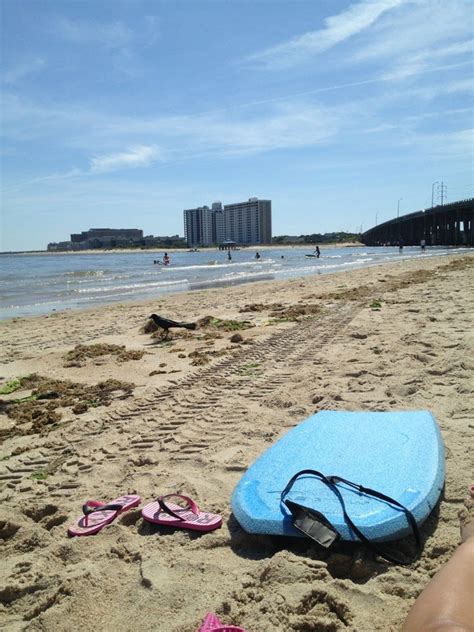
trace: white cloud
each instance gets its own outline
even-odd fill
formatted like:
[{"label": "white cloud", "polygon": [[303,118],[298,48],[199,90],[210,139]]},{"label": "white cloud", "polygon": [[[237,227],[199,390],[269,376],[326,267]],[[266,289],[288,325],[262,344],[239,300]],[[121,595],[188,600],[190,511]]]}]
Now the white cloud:
[{"label": "white cloud", "polygon": [[420,121],[431,118],[445,118],[449,116],[452,117],[456,115],[472,114],[472,108],[466,106],[466,108],[444,109],[446,110],[436,111],[424,112],[413,115],[406,117],[406,120],[415,122]]},{"label": "white cloud", "polygon": [[405,138],[405,144],[413,146],[427,155],[454,158],[463,158],[469,160],[472,155],[474,144],[474,129],[468,128],[451,132],[441,133],[413,133]]},{"label": "white cloud", "polygon": [[19,63],[5,72],[4,81],[7,84],[13,84],[27,76],[40,71],[44,68],[46,64],[45,59],[39,57],[29,59]]},{"label": "white cloud", "polygon": [[149,46],[153,44],[158,40],[161,33],[161,21],[157,16],[153,15],[146,15],[144,18],[144,26],[142,31],[140,35],[141,43],[145,46]]},{"label": "white cloud", "polygon": [[352,109],[344,106],[328,107],[319,104],[294,101],[293,102],[270,104],[261,111],[251,113],[239,110],[220,111],[189,116],[160,117],[144,119],[136,118],[116,119],[104,125],[101,132],[109,138],[126,135],[153,138],[162,146],[167,146],[166,158],[171,160],[185,156],[256,153],[278,149],[311,146],[321,144],[337,134],[343,124],[350,116]]},{"label": "white cloud", "polygon": [[384,13],[403,4],[407,0],[365,0],[361,2],[350,5],[348,9],[337,15],[331,16],[325,19],[325,28],[315,31],[308,32],[289,41],[269,48],[263,51],[247,57],[247,61],[256,61],[268,67],[279,68],[288,68],[329,49],[366,29],[376,22]]},{"label": "white cloud", "polygon": [[[441,95],[468,92],[473,90],[473,82],[463,77],[406,86],[403,90],[393,89],[349,100],[346,95],[335,104],[333,100],[326,104],[315,101],[309,96],[327,90],[388,82],[380,77],[377,78],[324,87],[297,94],[219,109],[199,114],[167,116],[126,116],[91,110],[72,103],[49,107],[40,106],[11,95],[5,99],[4,116],[4,135],[9,140],[55,139],[56,144],[72,151],[65,177],[76,177],[101,174],[124,169],[149,166],[157,162],[171,162],[229,155],[256,154],[276,150],[323,146],[329,143],[348,142],[349,138],[359,137],[363,130],[369,130],[372,135],[391,132],[387,124],[399,124],[385,119],[387,108],[415,99],[432,99]],[[466,49],[462,41],[450,48],[461,53]],[[450,52],[440,50],[439,58]]]},{"label": "white cloud", "polygon": [[2,133],[5,139],[22,141],[48,137],[61,138],[67,141],[77,131],[82,137],[86,130],[105,125],[108,119],[107,115],[88,110],[73,104],[62,107],[58,105],[50,106],[40,105],[12,93],[5,93],[2,97]]},{"label": "white cloud", "polygon": [[428,52],[423,53],[427,56],[441,58],[449,56],[460,55],[467,53],[472,57],[474,50],[474,44],[472,39],[468,39],[470,40],[461,41],[448,45],[441,47],[435,48]]},{"label": "white cloud", "polygon": [[[472,24],[472,0],[450,0],[449,4],[442,0],[413,0],[401,6],[400,10],[388,13],[374,25],[367,37],[357,43],[346,62],[348,64],[370,65],[371,69],[378,66],[381,70],[379,78],[388,82],[409,80],[422,74],[454,70],[463,66],[472,65],[473,57]],[[440,77],[441,83],[447,79]]]},{"label": "white cloud", "polygon": [[112,154],[95,157],[90,160],[91,173],[101,173],[119,170],[129,168],[144,167],[148,166],[160,158],[160,150],[155,146],[136,145],[129,148],[126,151]]},{"label": "white cloud", "polygon": [[472,62],[473,55],[472,32],[472,0],[418,0],[363,0],[337,15],[328,17],[325,21],[325,28],[309,32],[250,56],[246,60],[270,69],[286,69],[308,61],[352,37],[359,34],[348,55],[340,56],[332,61],[341,67],[370,64],[370,73],[374,72],[374,65],[382,67],[382,71],[374,81],[400,81],[428,72],[453,68],[456,64],[441,66],[440,62],[453,60],[461,66]]},{"label": "white cloud", "polygon": [[[26,103],[16,97],[10,97],[6,102],[6,116],[8,123],[5,127],[5,136],[13,140],[24,140],[48,137],[61,139],[62,144],[80,151],[95,152],[91,167],[96,171],[103,170],[123,164],[132,166],[148,159],[170,160],[189,152],[209,153],[256,152],[285,147],[310,146],[324,141],[336,133],[353,112],[353,106],[325,106],[318,103],[309,103],[290,97],[284,102],[267,102],[257,106],[251,105],[252,111],[242,108],[215,111],[203,114],[147,117],[119,116],[107,115],[74,106],[50,109]],[[128,145],[131,149],[118,153],[111,151],[119,142]],[[145,137],[151,141],[147,146],[140,144],[137,140]]]},{"label": "white cloud", "polygon": [[146,48],[154,44],[160,36],[160,21],[158,17],[151,14],[142,16],[140,27],[134,30],[122,22],[117,20],[110,22],[79,19],[72,20],[63,16],[55,18],[52,31],[55,35],[73,44],[84,45],[92,45],[111,50],[119,49],[126,54],[130,54],[133,48]]},{"label": "white cloud", "polygon": [[409,93],[411,95],[430,100],[442,95],[451,94],[468,94],[474,91],[474,82],[472,78],[465,78],[461,79],[457,79],[442,83],[418,87],[411,89]]},{"label": "white cloud", "polygon": [[[34,106],[13,97],[7,100],[5,134],[13,140],[22,139],[57,138],[62,146],[73,150],[69,167],[79,166],[85,155],[94,156],[89,161],[89,167],[81,170],[82,175],[99,174],[128,168],[145,167],[157,162],[171,162],[222,155],[255,154],[276,150],[321,146],[362,130],[390,131],[379,126],[387,123],[378,119],[378,115],[389,103],[400,99],[429,98],[442,94],[472,90],[472,83],[467,80],[455,80],[430,87],[413,86],[410,90],[337,105],[325,105],[288,96],[286,101],[268,101],[258,105],[249,105],[249,109],[239,108],[191,115],[139,117],[104,114],[73,106],[49,109]],[[117,151],[117,144],[128,149]],[[73,170],[69,172],[74,177],[80,174]],[[149,141],[145,144],[140,142],[144,137]]]},{"label": "white cloud", "polygon": [[108,23],[104,22],[100,23],[91,21],[81,20],[72,21],[66,18],[62,17],[56,20],[54,30],[55,34],[59,35],[64,39],[77,44],[95,44],[112,49],[120,48],[130,43],[134,36],[133,32],[125,25],[118,21]]},{"label": "white cloud", "polygon": [[453,81],[449,83],[444,86],[444,92],[448,93],[465,92],[472,92],[474,89],[474,80],[471,78],[467,78],[465,79],[461,79]]},{"label": "white cloud", "polygon": [[472,61],[468,60],[444,65],[434,66],[431,59],[412,58],[412,60],[401,63],[393,69],[382,74],[380,79],[387,82],[407,79],[419,75],[429,73],[439,72],[447,70],[451,70],[465,66],[472,66]]},{"label": "white cloud", "polygon": [[429,56],[443,56],[456,54],[456,52],[466,52],[466,38],[472,38],[472,2],[468,0],[418,0],[405,4],[400,11],[389,14],[372,29],[370,38],[357,49],[352,51],[351,62],[396,60],[409,58],[414,55]]}]

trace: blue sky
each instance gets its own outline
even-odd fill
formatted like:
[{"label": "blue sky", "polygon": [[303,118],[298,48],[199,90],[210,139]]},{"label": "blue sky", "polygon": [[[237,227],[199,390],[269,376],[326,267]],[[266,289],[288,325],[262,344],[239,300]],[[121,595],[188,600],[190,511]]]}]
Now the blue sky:
[{"label": "blue sky", "polygon": [[1,250],[44,249],[49,241],[69,240],[69,234],[95,227],[136,227],[155,235],[183,234],[183,209],[216,202],[233,203],[256,196],[273,200],[273,235],[366,229],[397,214],[398,199],[401,214],[430,206],[433,182],[445,182],[448,202],[473,196],[473,0],[221,0],[148,0],[2,0],[2,110],[1,114],[2,228]]}]

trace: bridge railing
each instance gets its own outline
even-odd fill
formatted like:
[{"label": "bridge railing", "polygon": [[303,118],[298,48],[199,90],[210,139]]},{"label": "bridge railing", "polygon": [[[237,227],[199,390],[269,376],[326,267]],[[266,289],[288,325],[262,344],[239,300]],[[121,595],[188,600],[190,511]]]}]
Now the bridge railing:
[{"label": "bridge railing", "polygon": [[401,242],[407,245],[419,244],[423,238],[429,245],[474,245],[474,237],[473,233],[474,197],[410,213],[384,222],[364,232],[361,236],[361,241],[367,245],[393,245]]}]

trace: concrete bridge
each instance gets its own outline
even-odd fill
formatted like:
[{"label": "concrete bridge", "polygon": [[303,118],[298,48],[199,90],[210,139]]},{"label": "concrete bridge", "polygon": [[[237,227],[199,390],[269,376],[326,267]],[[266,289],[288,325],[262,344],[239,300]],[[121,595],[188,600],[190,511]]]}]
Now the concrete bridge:
[{"label": "concrete bridge", "polygon": [[466,200],[459,201],[419,211],[384,222],[368,230],[361,235],[361,241],[368,246],[390,245],[397,245],[401,240],[404,245],[420,245],[420,240],[425,239],[427,245],[474,246],[474,197]]}]

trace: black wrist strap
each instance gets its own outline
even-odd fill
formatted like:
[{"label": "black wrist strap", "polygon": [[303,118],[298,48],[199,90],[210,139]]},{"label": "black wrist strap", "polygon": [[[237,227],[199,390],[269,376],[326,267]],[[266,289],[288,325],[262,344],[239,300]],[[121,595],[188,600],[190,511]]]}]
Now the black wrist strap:
[{"label": "black wrist strap", "polygon": [[[391,563],[403,565],[411,564],[418,559],[421,549],[421,541],[418,526],[412,513],[397,501],[377,491],[352,482],[337,476],[326,476],[319,471],[308,469],[296,473],[287,484],[281,495],[281,502],[291,511],[294,526],[311,538],[326,548],[332,545],[338,538],[339,534],[323,514],[286,498],[296,480],[303,475],[312,475],[318,478],[331,489],[340,502],[344,518],[351,529],[364,544],[373,551]],[[356,526],[347,513],[343,497],[336,484],[343,483],[357,490],[361,493],[377,498],[403,511],[412,530],[416,545],[416,549],[413,555],[405,559],[394,554],[390,551],[384,549],[377,543],[370,541]]]}]

